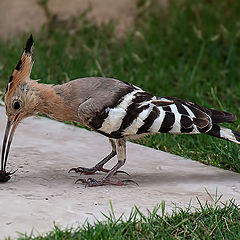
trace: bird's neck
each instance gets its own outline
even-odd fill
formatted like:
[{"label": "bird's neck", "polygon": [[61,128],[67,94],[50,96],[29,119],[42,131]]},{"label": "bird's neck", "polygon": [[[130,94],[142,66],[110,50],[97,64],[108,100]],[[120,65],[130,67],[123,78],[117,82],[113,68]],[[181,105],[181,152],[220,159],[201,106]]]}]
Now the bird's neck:
[{"label": "bird's neck", "polygon": [[31,84],[35,91],[38,98],[38,103],[36,107],[37,112],[44,114],[45,114],[51,118],[55,119],[59,121],[75,121],[76,119],[76,112],[72,109],[70,109],[68,105],[65,103],[64,99],[61,95],[57,94],[55,90],[53,85],[47,84],[38,83],[37,81],[31,81]]}]

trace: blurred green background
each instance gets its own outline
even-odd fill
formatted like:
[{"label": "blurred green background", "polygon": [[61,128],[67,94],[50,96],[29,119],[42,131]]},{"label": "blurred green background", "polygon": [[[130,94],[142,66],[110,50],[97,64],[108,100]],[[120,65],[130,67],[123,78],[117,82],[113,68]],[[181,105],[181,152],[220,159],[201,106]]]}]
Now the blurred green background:
[{"label": "blurred green background", "polygon": [[[101,25],[94,23],[86,17],[88,11],[65,21],[61,20],[48,9],[48,1],[40,1],[40,3],[49,19],[34,36],[35,43],[34,58],[35,62],[31,77],[45,83],[58,84],[77,78],[91,76],[98,76],[111,77],[130,82],[158,96],[173,96],[194,102],[201,105],[234,113],[240,118],[240,13],[240,0],[197,0],[169,1],[168,6],[160,8],[155,1],[139,0],[137,4],[136,11],[131,28],[120,39],[116,34],[116,26],[114,22],[109,22]],[[160,134],[139,139],[135,142],[151,147],[200,161],[204,163],[240,172],[239,145],[204,135],[181,135]],[[5,40],[0,40],[0,89],[4,92],[9,78],[22,52],[30,32]],[[240,131],[239,120],[232,124],[226,124],[226,126]]]}]

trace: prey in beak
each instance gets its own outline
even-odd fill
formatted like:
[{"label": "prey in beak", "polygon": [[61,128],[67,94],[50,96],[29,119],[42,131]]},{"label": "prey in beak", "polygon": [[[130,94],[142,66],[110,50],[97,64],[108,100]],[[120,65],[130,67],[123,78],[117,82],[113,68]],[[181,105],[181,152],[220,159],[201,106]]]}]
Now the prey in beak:
[{"label": "prey in beak", "polygon": [[8,119],[7,123],[4,136],[2,147],[1,163],[0,178],[0,182],[7,182],[16,171],[11,172],[7,172],[6,169],[7,162],[11,145],[15,131],[19,122],[19,115],[18,113],[13,122],[9,121]]}]

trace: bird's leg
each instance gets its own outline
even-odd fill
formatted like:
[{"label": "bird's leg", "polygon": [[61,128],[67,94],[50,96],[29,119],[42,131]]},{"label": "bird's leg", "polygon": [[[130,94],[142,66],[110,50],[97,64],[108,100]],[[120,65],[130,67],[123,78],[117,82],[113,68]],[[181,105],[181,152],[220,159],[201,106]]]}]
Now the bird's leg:
[{"label": "bird's leg", "polygon": [[111,180],[112,176],[116,174],[121,167],[125,164],[126,158],[126,140],[122,138],[116,140],[116,149],[118,160],[117,164],[112,168],[102,180],[97,180],[92,178],[84,179],[78,179],[77,182],[80,181],[90,187],[106,185],[113,185],[120,186],[125,185],[126,182],[135,182],[131,180],[115,181],[113,181]]},{"label": "bird's leg", "polygon": [[110,170],[104,178],[104,180],[110,180],[110,179],[118,170],[121,167],[125,164],[126,158],[126,140],[122,138],[116,140],[116,150],[118,161],[116,165]]},{"label": "bird's leg", "polygon": [[112,149],[112,151],[103,159],[94,166],[95,167],[90,168],[86,168],[82,167],[74,168],[70,169],[69,172],[74,171],[77,173],[85,174],[86,175],[90,175],[95,173],[97,171],[107,172],[111,171],[102,167],[111,159],[116,155],[116,147],[115,140],[110,138],[109,137],[109,141],[111,145]]}]

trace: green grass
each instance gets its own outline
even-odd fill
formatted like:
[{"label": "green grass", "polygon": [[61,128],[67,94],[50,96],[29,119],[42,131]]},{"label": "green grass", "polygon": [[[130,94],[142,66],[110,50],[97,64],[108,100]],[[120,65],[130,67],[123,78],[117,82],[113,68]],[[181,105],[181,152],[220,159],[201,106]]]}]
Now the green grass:
[{"label": "green grass", "polygon": [[[158,96],[174,96],[184,99],[209,107],[232,112],[240,118],[240,20],[239,15],[240,1],[227,0],[223,1],[215,0],[210,1],[198,0],[175,1],[170,5],[169,10],[164,12],[152,5],[148,8],[144,0],[140,2],[134,30],[128,34],[124,40],[118,40],[114,35],[114,25],[109,24],[98,27],[88,22],[84,16],[77,18],[70,22],[60,23],[54,17],[42,30],[40,34],[34,36],[35,40],[35,50],[34,55],[35,63],[32,74],[33,79],[41,79],[42,82],[59,84],[72,79],[89,76],[103,76],[112,77],[133,83]],[[161,134],[153,136],[149,136],[135,142],[158,149],[234,171],[240,172],[239,145],[208,136],[178,136],[167,134]],[[21,54],[27,35],[17,38],[6,43],[0,42],[0,89],[5,89],[8,80]],[[230,126],[236,130],[240,130],[239,120]],[[78,27],[81,22],[81,31]]]},{"label": "green grass", "polygon": [[111,206],[110,214],[105,215],[106,219],[105,221],[98,221],[94,224],[85,223],[84,225],[77,228],[60,229],[57,225],[53,230],[45,235],[33,236],[35,235],[23,235],[18,238],[18,240],[50,240],[54,239],[58,240],[71,239],[71,240],[78,239],[112,239],[116,240],[129,239],[195,239],[240,239],[240,206],[231,201],[228,203],[220,203],[219,199],[214,204],[210,204],[207,202],[203,205],[199,203],[199,208],[194,209],[190,206],[184,210],[181,208],[176,208],[171,215],[165,214],[165,203],[163,202],[152,210],[148,215],[144,215],[138,208],[133,209],[129,217],[128,218],[121,216],[117,219]]}]

